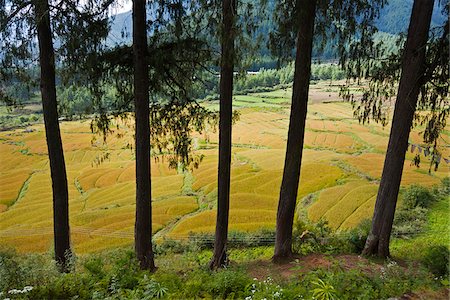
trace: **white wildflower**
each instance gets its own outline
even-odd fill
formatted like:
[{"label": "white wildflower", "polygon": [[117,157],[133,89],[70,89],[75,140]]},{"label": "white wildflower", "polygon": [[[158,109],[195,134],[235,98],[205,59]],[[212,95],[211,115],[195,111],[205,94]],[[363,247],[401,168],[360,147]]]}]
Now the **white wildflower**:
[{"label": "white wildflower", "polygon": [[15,289],[11,289],[13,290],[9,290],[8,293],[11,294],[18,294],[22,292],[21,290]]}]

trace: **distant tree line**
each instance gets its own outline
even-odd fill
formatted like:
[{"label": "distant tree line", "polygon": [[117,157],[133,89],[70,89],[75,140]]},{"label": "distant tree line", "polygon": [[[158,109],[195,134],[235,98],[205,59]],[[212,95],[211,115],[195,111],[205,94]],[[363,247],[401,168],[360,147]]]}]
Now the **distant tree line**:
[{"label": "distant tree line", "polygon": [[[233,88],[233,94],[245,94],[251,92],[258,92],[276,88],[284,88],[292,85],[294,74],[294,64],[290,63],[279,69],[261,69],[257,72],[235,77]],[[58,110],[60,115],[71,118],[91,115],[95,113],[95,108],[92,106],[93,96],[89,88],[82,86],[73,86],[60,86],[57,88],[58,98]],[[199,100],[219,100],[219,94],[218,84],[219,80],[219,75],[213,72],[206,71],[201,74],[201,80],[194,80],[191,92],[191,98]],[[311,80],[318,81],[322,80],[333,81],[345,79],[345,74],[338,64],[325,63],[311,65]],[[105,110],[114,111],[116,103],[115,99],[116,89],[115,85],[109,85],[108,88],[104,88],[105,92],[102,96],[103,97],[102,104]]]}]

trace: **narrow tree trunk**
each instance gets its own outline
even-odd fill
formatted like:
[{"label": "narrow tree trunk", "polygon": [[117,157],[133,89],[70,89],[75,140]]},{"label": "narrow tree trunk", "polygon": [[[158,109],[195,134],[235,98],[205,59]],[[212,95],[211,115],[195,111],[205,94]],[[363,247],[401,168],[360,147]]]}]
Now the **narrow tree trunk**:
[{"label": "narrow tree trunk", "polygon": [[292,254],[292,230],[300,175],[307,109],[308,95],[311,70],[311,57],[313,41],[316,0],[298,0],[296,4],[298,11],[299,25],[297,37],[297,47],[290,119],[285,161],[277,215],[276,233],[275,250],[273,260],[276,262],[289,258]]},{"label": "narrow tree trunk", "polygon": [[219,133],[219,154],[218,177],[218,198],[216,228],[215,236],[214,251],[212,259],[210,262],[210,268],[215,269],[226,265],[227,261],[226,249],[228,228],[230,181],[231,149],[232,137],[232,102],[233,80],[234,52],[234,34],[233,29],[236,12],[236,0],[222,0],[222,7],[223,29],[221,40],[221,47],[222,51],[221,56],[220,93],[220,110]]},{"label": "narrow tree trunk", "polygon": [[149,88],[147,56],[148,49],[147,44],[146,9],[146,0],[133,0],[133,40],[134,74],[135,125],[136,155],[136,210],[135,233],[135,252],[142,269],[155,270],[154,258],[152,248],[152,225],[151,202],[151,181],[150,158],[150,138],[149,115]]},{"label": "narrow tree trunk", "polygon": [[376,255],[380,257],[389,257],[389,243],[401,179],[408,143],[408,139],[410,132],[420,89],[423,79],[425,68],[425,62],[426,46],[433,8],[434,0],[415,0],[413,7],[405,48],[402,60],[402,70],[389,141],[382,175],[377,197],[372,223],[372,228],[363,251],[363,255]]},{"label": "narrow tree trunk", "polygon": [[68,195],[68,188],[66,170],[63,150],[58,119],[55,76],[55,63],[54,52],[50,22],[49,5],[47,0],[35,0],[34,4],[36,17],[39,47],[39,56],[41,72],[40,77],[41,81],[40,86],[42,99],[43,111],[46,135],[52,182],[53,204],[54,240],[55,259],[60,267],[61,271],[68,272],[68,263],[67,259],[71,252],[70,245],[70,241]]}]

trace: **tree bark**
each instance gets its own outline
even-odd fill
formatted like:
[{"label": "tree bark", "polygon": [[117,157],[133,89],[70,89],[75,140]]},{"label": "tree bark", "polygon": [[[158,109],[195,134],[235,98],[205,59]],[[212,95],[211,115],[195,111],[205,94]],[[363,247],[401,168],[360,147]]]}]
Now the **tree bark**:
[{"label": "tree bark", "polygon": [[420,90],[425,70],[425,64],[426,46],[433,8],[434,0],[415,0],[413,7],[405,48],[402,60],[402,70],[394,112],[389,141],[373,217],[371,230],[366,242],[363,255],[376,255],[380,257],[389,257],[389,244],[397,200],[406,153],[408,146],[408,140]]},{"label": "tree bark", "polygon": [[146,18],[146,0],[133,0],[133,39],[134,83],[135,119],[136,161],[136,209],[135,232],[135,252],[140,264],[141,269],[146,269],[151,271],[155,271],[154,257],[152,249],[152,224],[151,201],[151,180],[150,157],[150,135],[149,112],[149,86],[147,57],[148,53]]},{"label": "tree bark", "polygon": [[228,229],[230,182],[231,152],[232,140],[232,102],[233,80],[234,56],[234,25],[236,13],[236,0],[222,0],[222,16],[223,28],[221,40],[221,63],[220,86],[220,110],[219,133],[219,153],[218,176],[218,199],[214,251],[209,267],[215,269],[225,266],[227,263],[226,249]]},{"label": "tree bark", "polygon": [[54,52],[50,22],[49,5],[47,0],[35,0],[34,3],[36,18],[39,48],[39,57],[41,73],[40,76],[40,84],[45,128],[52,183],[53,205],[54,245],[55,259],[59,266],[61,271],[68,272],[68,259],[71,253],[70,244],[68,190],[66,170],[62,143],[58,118],[55,75],[55,63]]},{"label": "tree bark", "polygon": [[296,4],[298,11],[298,22],[297,47],[294,76],[293,91],[286,154],[277,214],[275,249],[273,261],[278,262],[287,259],[292,256],[292,232],[295,209],[299,183],[305,128],[309,87],[311,70],[311,57],[313,41],[316,4],[316,0],[297,0]]}]

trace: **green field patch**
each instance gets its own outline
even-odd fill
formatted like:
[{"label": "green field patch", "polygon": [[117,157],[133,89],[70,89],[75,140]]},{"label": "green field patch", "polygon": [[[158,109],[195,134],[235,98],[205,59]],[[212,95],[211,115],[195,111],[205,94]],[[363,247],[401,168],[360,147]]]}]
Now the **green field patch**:
[{"label": "green field patch", "polygon": [[427,219],[427,223],[423,233],[413,236],[409,239],[393,239],[390,246],[391,254],[395,257],[400,257],[410,259],[421,259],[427,253],[422,249],[426,249],[433,245],[442,245],[450,248],[450,237],[448,234],[448,230],[450,227],[450,220],[449,216],[450,212],[450,197],[446,197],[433,204],[430,209]]}]

